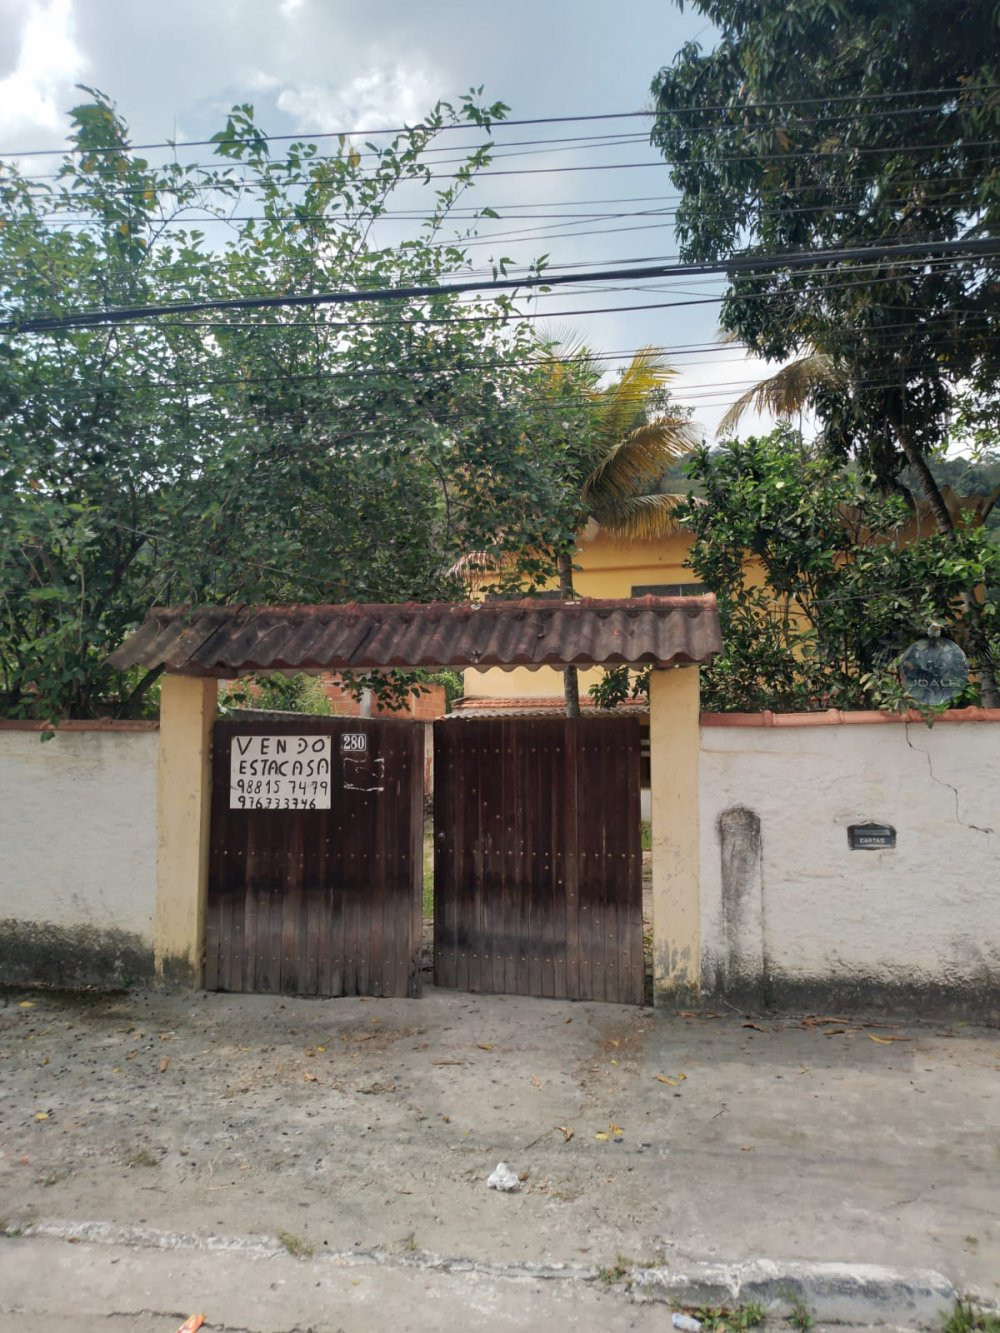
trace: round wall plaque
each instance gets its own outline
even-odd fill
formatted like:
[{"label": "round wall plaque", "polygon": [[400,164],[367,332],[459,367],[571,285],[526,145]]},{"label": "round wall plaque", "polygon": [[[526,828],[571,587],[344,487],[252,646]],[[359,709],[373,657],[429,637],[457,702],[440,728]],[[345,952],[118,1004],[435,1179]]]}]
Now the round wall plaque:
[{"label": "round wall plaque", "polygon": [[952,640],[942,637],[930,637],[915,641],[899,658],[900,679],[908,695],[917,703],[929,706],[937,706],[951,701],[966,687],[969,675],[967,658],[961,648]]}]

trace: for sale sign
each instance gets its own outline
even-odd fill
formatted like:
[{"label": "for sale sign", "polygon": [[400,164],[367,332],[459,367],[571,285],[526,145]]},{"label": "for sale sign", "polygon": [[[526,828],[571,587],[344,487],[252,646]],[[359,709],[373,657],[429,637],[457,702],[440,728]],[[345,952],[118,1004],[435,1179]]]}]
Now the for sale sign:
[{"label": "for sale sign", "polygon": [[230,808],[251,810],[278,809],[331,809],[331,737],[327,735],[237,735],[232,738],[230,777]]}]

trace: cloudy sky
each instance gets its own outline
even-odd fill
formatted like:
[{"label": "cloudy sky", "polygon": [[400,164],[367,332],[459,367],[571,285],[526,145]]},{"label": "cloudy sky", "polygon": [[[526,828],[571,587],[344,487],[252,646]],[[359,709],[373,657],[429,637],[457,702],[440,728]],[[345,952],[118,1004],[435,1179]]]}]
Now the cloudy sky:
[{"label": "cloudy sky", "polygon": [[[507,102],[515,119],[631,112],[648,108],[650,79],[687,39],[711,45],[714,32],[701,16],[665,0],[632,0],[619,6],[603,0],[507,0],[503,6],[444,0],[151,0],[0,0],[0,156],[61,145],[67,109],[80,99],[76,84],[98,87],[115,99],[139,143],[203,138],[222,127],[232,103],[251,101],[266,132],[303,134],[396,126],[419,117],[439,98],[455,99],[472,86],[485,85],[484,97]],[[495,172],[477,185],[477,200],[502,214],[484,230],[477,257],[505,254],[525,263],[545,252],[554,271],[568,265],[615,266],[643,260],[668,260],[677,253],[670,214],[676,198],[663,160],[647,145],[645,120],[638,118],[500,129]],[[663,347],[678,370],[677,391],[709,432],[731,399],[761,373],[735,350],[700,351],[715,340],[717,305],[676,305],[720,293],[718,282],[674,280],[632,285],[598,286],[546,298],[547,331],[579,335],[602,354],[623,353],[649,342]],[[51,170],[51,160],[21,158],[24,171]]]}]

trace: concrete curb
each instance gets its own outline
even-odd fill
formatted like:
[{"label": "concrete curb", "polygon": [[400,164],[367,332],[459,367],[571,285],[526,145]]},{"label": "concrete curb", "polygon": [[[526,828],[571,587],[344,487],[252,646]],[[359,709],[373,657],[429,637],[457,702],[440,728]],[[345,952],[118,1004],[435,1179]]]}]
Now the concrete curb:
[{"label": "concrete curb", "polygon": [[[756,1260],[738,1264],[694,1264],[681,1267],[626,1267],[615,1275],[634,1300],[692,1308],[759,1303],[772,1317],[791,1314],[791,1301],[799,1300],[816,1319],[852,1324],[904,1324],[916,1328],[939,1329],[961,1295],[946,1277],[933,1270],[898,1270],[872,1265]],[[92,1221],[51,1221],[25,1226],[22,1236],[142,1249],[230,1252],[256,1258],[270,1258],[287,1253],[277,1238],[203,1235]],[[606,1277],[602,1269],[592,1264],[566,1263],[492,1262],[420,1252],[406,1253],[383,1249],[321,1250],[305,1262],[321,1265],[392,1267],[478,1275],[491,1279],[541,1280],[591,1283]]]},{"label": "concrete curb", "polygon": [[633,1275],[633,1293],[647,1299],[692,1306],[734,1306],[755,1301],[771,1314],[791,1314],[791,1301],[799,1300],[815,1318],[846,1323],[896,1323],[903,1321],[938,1330],[960,1295],[943,1275],[932,1270],[903,1272],[875,1265],[789,1262],[758,1260],[736,1265],[698,1265],[681,1271],[658,1268],[639,1270]]}]

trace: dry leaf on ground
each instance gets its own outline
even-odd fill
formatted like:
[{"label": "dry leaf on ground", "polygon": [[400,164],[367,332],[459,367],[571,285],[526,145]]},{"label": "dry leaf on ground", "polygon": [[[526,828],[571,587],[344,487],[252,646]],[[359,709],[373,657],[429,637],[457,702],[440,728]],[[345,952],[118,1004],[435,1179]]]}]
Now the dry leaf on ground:
[{"label": "dry leaf on ground", "polygon": [[670,1086],[677,1087],[681,1082],[686,1080],[686,1074],[682,1072],[675,1077],[657,1074],[655,1077],[657,1081]]},{"label": "dry leaf on ground", "polygon": [[913,1040],[910,1037],[898,1035],[881,1036],[871,1033],[867,1033],[869,1040],[878,1044],[891,1044],[896,1042]]}]

